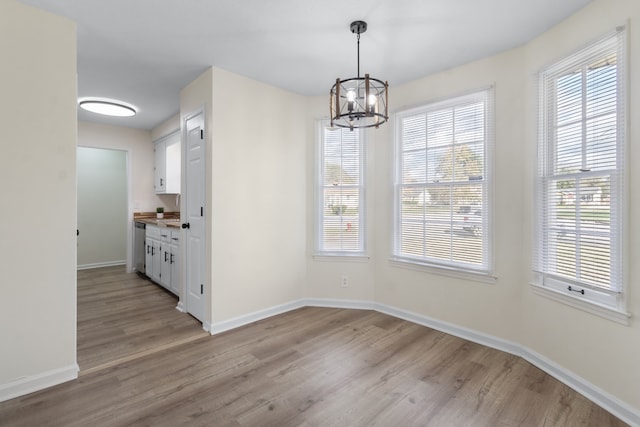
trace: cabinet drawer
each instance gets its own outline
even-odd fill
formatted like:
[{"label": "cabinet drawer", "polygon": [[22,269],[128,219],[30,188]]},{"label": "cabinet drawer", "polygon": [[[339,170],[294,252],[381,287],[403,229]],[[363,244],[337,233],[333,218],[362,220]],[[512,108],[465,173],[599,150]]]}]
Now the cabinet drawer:
[{"label": "cabinet drawer", "polygon": [[161,231],[160,227],[155,226],[147,224],[146,229],[146,236],[147,238],[151,238],[157,240],[161,240]]},{"label": "cabinet drawer", "polygon": [[178,245],[179,244],[181,231],[179,230],[173,230],[172,229],[170,239],[171,237],[171,243],[174,244]]}]

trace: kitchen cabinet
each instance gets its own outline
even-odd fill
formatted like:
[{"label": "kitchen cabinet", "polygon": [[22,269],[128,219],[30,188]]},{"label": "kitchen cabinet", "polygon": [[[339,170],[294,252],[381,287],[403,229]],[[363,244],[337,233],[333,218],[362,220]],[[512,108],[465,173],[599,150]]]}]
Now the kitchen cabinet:
[{"label": "kitchen cabinet", "polygon": [[146,268],[147,276],[152,280],[178,296],[180,295],[180,278],[179,263],[180,241],[180,230],[167,227],[160,227],[151,225],[147,225],[146,230],[146,239],[147,245],[146,260]]},{"label": "kitchen cabinet", "polygon": [[156,194],[179,194],[181,186],[181,148],[180,131],[178,130],[154,142],[154,188]]},{"label": "kitchen cabinet", "polygon": [[170,258],[171,269],[170,267],[171,275],[171,281],[170,290],[176,295],[180,296],[181,292],[181,288],[180,283],[181,283],[180,270],[180,230],[171,230]]},{"label": "kitchen cabinet", "polygon": [[145,271],[147,276],[155,282],[160,282],[161,268],[161,245],[160,228],[158,227],[147,225],[145,241],[146,245],[145,258]]}]

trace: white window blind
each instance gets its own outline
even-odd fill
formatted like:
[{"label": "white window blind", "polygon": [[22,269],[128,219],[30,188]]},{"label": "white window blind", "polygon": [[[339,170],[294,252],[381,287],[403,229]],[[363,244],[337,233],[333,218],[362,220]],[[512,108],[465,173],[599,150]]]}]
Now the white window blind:
[{"label": "white window blind", "polygon": [[490,99],[491,91],[483,91],[400,113],[396,117],[396,209],[394,259],[445,268],[489,274],[491,270],[489,216],[489,192],[491,175],[489,167],[492,116]]},{"label": "white window blind", "polygon": [[328,128],[328,122],[322,122],[320,126],[319,147],[317,158],[317,199],[316,210],[317,224],[316,253],[323,255],[361,255],[365,252],[364,225],[364,196],[365,190],[364,181],[364,146],[360,129]]},{"label": "white window blind", "polygon": [[538,227],[534,266],[538,283],[576,297],[615,307],[620,302],[619,295],[623,289],[623,200],[625,129],[625,29],[620,29],[613,34],[544,70],[540,77],[540,138],[538,154],[538,194],[537,207]]}]

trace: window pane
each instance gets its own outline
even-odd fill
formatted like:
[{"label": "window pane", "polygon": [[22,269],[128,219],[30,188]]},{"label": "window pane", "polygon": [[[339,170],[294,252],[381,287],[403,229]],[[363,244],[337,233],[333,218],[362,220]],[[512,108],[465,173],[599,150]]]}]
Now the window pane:
[{"label": "window pane", "polygon": [[591,117],[614,112],[616,108],[617,98],[617,69],[615,61],[615,55],[593,64],[588,69],[586,79],[586,88],[587,94],[586,111],[587,117]]},{"label": "window pane", "polygon": [[593,119],[586,120],[586,148],[587,168],[591,170],[598,170],[613,169],[616,167],[617,157],[616,143],[617,137],[617,119],[615,114],[611,113],[603,116],[599,116]]},{"label": "window pane", "polygon": [[416,117],[410,117],[402,120],[402,134],[403,146],[405,150],[409,150],[422,149],[426,148],[426,127],[425,129],[426,119],[424,116],[418,116]]},{"label": "window pane", "polygon": [[557,173],[573,173],[579,171],[582,167],[582,123],[576,123],[557,128],[556,143],[556,151],[555,149]]},{"label": "window pane", "polygon": [[582,75],[580,70],[561,77],[557,81],[557,125],[560,126],[581,120],[582,116]]},{"label": "window pane", "polygon": [[[401,165],[400,185],[396,188],[400,196],[397,255],[455,268],[488,269],[487,240],[489,236],[484,229],[487,223],[482,207],[485,203],[486,191],[485,151],[486,143],[486,92],[459,99],[442,108],[428,108],[412,116],[400,119],[401,123],[415,123],[426,124],[426,147],[412,139],[414,135],[401,131],[399,141]],[[407,184],[419,184],[425,185],[411,188]]]},{"label": "window pane", "polygon": [[426,182],[427,174],[426,152],[423,150],[415,151],[404,152],[402,155],[402,180],[403,184],[422,183]]},{"label": "window pane", "polygon": [[[535,265],[536,271],[543,276],[542,284],[573,295],[567,288],[571,286],[613,291],[606,300],[613,305],[618,304],[614,293],[622,290],[621,254],[623,233],[621,220],[623,188],[621,153],[624,147],[623,113],[625,88],[619,78],[624,72],[620,68],[623,64],[616,55],[623,52],[624,31],[617,33],[554,65],[541,74],[542,88],[540,147],[540,176],[538,216],[539,228]],[[584,299],[596,293],[580,292]]]},{"label": "window pane", "polygon": [[318,194],[318,204],[320,208],[318,225],[318,238],[317,247],[320,252],[363,252],[362,223],[362,216],[361,195],[363,191],[362,184],[362,145],[360,141],[360,132],[356,130],[323,128],[321,133],[320,150],[320,171]]}]

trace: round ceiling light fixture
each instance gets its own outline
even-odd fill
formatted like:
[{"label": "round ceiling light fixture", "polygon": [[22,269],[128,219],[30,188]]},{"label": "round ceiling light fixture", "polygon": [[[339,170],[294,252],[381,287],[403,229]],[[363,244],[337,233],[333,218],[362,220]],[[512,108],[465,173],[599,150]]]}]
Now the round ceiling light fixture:
[{"label": "round ceiling light fixture", "polygon": [[134,107],[123,102],[114,100],[94,98],[81,99],[78,106],[84,110],[99,114],[120,117],[127,117],[134,116],[137,112]]}]

